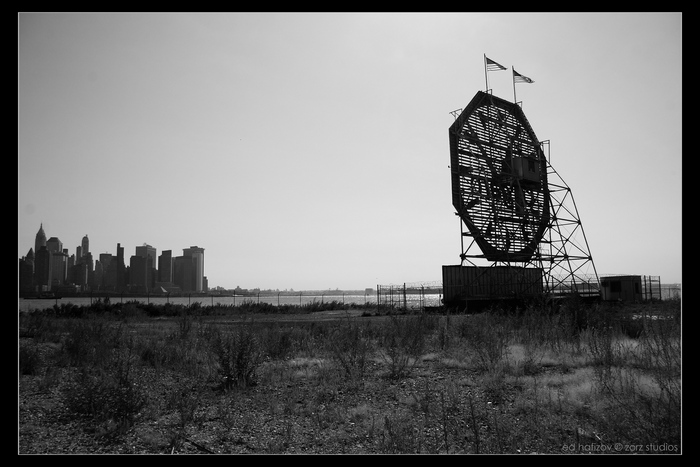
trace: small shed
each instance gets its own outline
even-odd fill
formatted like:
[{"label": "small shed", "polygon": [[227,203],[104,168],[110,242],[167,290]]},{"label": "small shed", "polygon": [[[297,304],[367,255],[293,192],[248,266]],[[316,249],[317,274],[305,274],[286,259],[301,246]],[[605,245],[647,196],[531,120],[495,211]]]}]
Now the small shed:
[{"label": "small shed", "polygon": [[601,299],[605,301],[616,301],[635,302],[642,301],[642,283],[641,276],[637,275],[619,275],[617,276],[611,276],[601,277],[600,281],[601,287]]}]

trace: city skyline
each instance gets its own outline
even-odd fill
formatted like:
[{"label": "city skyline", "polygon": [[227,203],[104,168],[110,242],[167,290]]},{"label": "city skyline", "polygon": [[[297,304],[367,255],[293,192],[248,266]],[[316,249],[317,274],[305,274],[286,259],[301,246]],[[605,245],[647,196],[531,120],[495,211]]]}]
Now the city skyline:
[{"label": "city skyline", "polygon": [[[448,132],[455,110],[465,107],[476,93],[485,90],[484,55],[507,69],[487,73],[492,95],[511,101],[516,97],[539,141],[550,141],[550,162],[572,191],[598,275],[625,274],[654,275],[669,283],[682,282],[682,13],[316,13],[19,13],[18,23],[18,255],[26,255],[39,224],[73,248],[88,231],[93,252],[113,251],[114,245],[206,245],[209,286],[275,289],[361,289],[381,284],[441,280],[441,266],[460,264],[460,223],[452,205]],[[511,68],[534,82],[514,84]]]},{"label": "city skyline", "polygon": [[94,255],[90,250],[88,233],[83,236],[79,245],[75,246],[75,253],[71,254],[71,249],[56,236],[47,235],[42,222],[35,236],[34,246],[20,257],[19,270],[19,290],[21,295],[43,294],[48,292],[71,293],[103,292],[162,293],[207,292],[209,287],[204,267],[204,248],[193,246],[182,248],[182,255],[173,257],[171,249],[163,249],[158,256],[157,248],[147,243],[135,246],[133,255],[126,262],[125,248],[116,242],[115,253],[107,252]]}]

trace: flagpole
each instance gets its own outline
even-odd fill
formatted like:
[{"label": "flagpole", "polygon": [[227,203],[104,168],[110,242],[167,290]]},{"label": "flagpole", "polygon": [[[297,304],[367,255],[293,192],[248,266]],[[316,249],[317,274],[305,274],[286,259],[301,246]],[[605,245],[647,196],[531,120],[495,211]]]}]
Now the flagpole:
[{"label": "flagpole", "polygon": [[485,73],[486,89],[487,94],[488,92],[488,77],[487,64],[487,60],[484,52],[484,67]]},{"label": "flagpole", "polygon": [[517,105],[516,90],[515,84],[514,69],[512,65],[511,67],[512,71],[513,89],[514,99],[514,103],[516,103]]}]

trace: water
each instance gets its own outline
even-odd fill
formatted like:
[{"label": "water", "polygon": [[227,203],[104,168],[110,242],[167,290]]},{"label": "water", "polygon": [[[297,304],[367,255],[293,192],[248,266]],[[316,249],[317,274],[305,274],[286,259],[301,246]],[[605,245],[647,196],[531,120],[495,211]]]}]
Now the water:
[{"label": "water", "polygon": [[[357,295],[352,294],[322,295],[275,295],[266,295],[252,296],[197,296],[165,297],[161,296],[127,297],[113,296],[109,298],[112,303],[125,303],[131,301],[136,301],[146,304],[164,305],[168,303],[187,306],[197,303],[203,306],[223,305],[228,306],[241,304],[245,301],[250,301],[254,303],[267,303],[273,305],[304,305],[312,303],[327,303],[335,301],[346,304],[377,304],[377,294]],[[66,297],[55,299],[19,299],[19,311],[28,311],[39,309],[51,308],[55,305],[71,304],[79,306],[88,306],[100,299],[96,297]],[[419,308],[427,306],[440,306],[442,298],[441,294],[406,294],[406,307],[411,308]],[[404,306],[403,296],[390,298],[382,295],[381,304],[393,304],[398,307]]]},{"label": "water", "polygon": [[[114,303],[136,301],[143,303],[161,305],[169,303],[188,306],[198,302],[203,306],[228,305],[239,305],[246,301],[251,301],[255,303],[267,303],[273,305],[304,305],[316,302],[325,303],[335,301],[346,304],[377,304],[377,294],[310,294],[306,295],[302,294],[292,295],[263,294],[251,296],[197,296],[165,297],[161,296],[139,297],[124,297],[114,296],[109,298]],[[55,305],[70,304],[81,306],[88,306],[97,301],[98,297],[67,297],[58,299],[19,299],[19,311],[27,311],[50,308]],[[408,309],[419,309],[423,307],[433,307],[442,305],[442,293],[427,293],[423,294],[406,292],[405,304]],[[404,296],[398,288],[392,296],[382,292],[379,303],[404,307]],[[680,287],[661,287],[661,300],[666,300],[681,297]]]}]

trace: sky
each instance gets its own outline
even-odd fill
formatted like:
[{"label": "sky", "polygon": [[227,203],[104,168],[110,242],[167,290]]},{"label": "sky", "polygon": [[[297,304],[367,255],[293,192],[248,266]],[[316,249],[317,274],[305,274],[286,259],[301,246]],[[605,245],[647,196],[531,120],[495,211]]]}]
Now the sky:
[{"label": "sky", "polygon": [[550,163],[571,189],[598,275],[629,274],[660,276],[662,283],[681,283],[681,181],[682,13],[308,13],[18,13],[18,257],[27,255],[41,224],[48,238],[56,236],[73,255],[86,234],[94,258],[123,246],[127,260],[144,243],[177,256],[190,246],[205,248],[205,271],[210,287],[278,289],[362,289],[382,284],[441,281],[441,265],[460,264],[460,222],[452,205],[448,129],[454,120],[450,112],[465,107],[478,91],[485,91],[484,55],[510,69],[487,74],[494,96],[514,101],[511,67],[535,81],[516,85],[517,97],[539,141],[550,141]]}]

